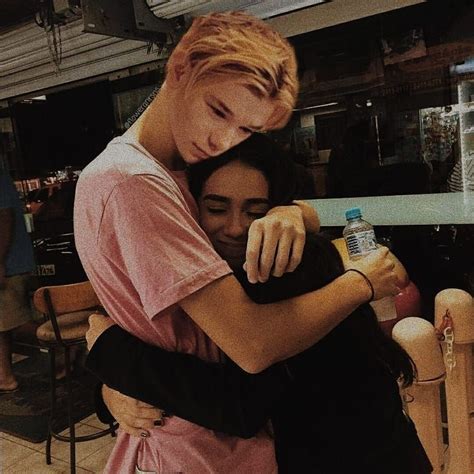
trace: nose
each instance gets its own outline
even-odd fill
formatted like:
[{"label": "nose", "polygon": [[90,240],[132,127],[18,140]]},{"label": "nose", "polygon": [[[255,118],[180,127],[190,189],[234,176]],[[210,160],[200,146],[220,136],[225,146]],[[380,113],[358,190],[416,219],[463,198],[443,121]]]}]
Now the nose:
[{"label": "nose", "polygon": [[245,237],[247,233],[249,225],[248,220],[239,212],[234,212],[236,213],[231,213],[226,221],[224,228],[224,234],[228,237],[235,239],[237,239]]},{"label": "nose", "polygon": [[222,129],[216,130],[209,136],[208,140],[208,144],[209,148],[213,154],[220,154],[226,151],[237,144],[236,138],[236,134],[234,130],[228,127]]}]

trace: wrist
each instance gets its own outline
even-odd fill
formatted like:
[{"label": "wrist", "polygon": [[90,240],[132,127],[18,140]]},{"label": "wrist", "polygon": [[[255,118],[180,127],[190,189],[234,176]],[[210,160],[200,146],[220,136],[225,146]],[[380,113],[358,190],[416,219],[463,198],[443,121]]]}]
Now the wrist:
[{"label": "wrist", "polygon": [[292,212],[302,216],[303,214],[302,210],[301,209],[297,204],[293,202],[292,204],[277,206],[274,207],[267,212],[267,215],[271,215],[276,214],[283,212]]},{"label": "wrist", "polygon": [[354,269],[347,269],[341,277],[346,283],[348,290],[352,292],[359,305],[372,301],[374,294],[374,290],[372,285],[369,279],[361,272]]},{"label": "wrist", "polygon": [[292,205],[296,206],[301,211],[301,215],[305,226],[306,232],[314,234],[319,232],[321,225],[320,221],[319,216],[315,208],[305,201],[299,200],[292,201]]}]

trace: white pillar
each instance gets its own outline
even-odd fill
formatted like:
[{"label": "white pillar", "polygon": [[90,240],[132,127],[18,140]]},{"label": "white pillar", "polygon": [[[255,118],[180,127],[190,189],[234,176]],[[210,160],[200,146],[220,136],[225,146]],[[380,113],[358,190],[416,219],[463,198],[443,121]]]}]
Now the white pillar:
[{"label": "white pillar", "polygon": [[471,345],[474,341],[474,310],[473,299],[467,292],[457,289],[447,289],[439,292],[435,299],[435,321],[436,327],[442,327],[444,320],[448,314],[452,324],[452,330],[454,338],[450,347],[448,340],[443,342],[443,353],[447,362],[448,351],[452,351],[452,370],[447,363],[446,391],[448,422],[449,446],[449,474],[472,474],[474,470],[473,460],[474,450],[474,439],[470,432],[471,424],[470,414],[473,394],[472,378],[473,365]]},{"label": "white pillar", "polygon": [[398,322],[393,329],[392,336],[407,352],[413,360],[417,368],[417,379],[413,385],[404,390],[408,413],[415,424],[420,440],[433,466],[433,474],[441,474],[444,464],[444,459],[442,435],[440,396],[440,385],[446,375],[440,346],[433,325],[424,319],[415,317],[408,317]]}]

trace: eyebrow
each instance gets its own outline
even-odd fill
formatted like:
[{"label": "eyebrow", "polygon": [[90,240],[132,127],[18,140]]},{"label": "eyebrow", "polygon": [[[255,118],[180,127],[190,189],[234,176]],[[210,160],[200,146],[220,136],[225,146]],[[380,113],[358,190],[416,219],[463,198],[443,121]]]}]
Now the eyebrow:
[{"label": "eyebrow", "polygon": [[[215,194],[207,194],[201,199],[206,200],[210,200],[225,203],[229,203],[230,199],[224,196]],[[263,204],[270,205],[270,203],[269,199],[263,198],[250,198],[245,200],[245,203],[248,205],[259,204]]]},{"label": "eyebrow", "polygon": [[[218,106],[222,108],[224,111],[226,113],[232,117],[234,116],[234,113],[229,109],[227,105],[215,96],[211,94],[210,98],[216,102]],[[245,127],[253,131],[259,131],[263,130],[263,126],[249,125]]]}]

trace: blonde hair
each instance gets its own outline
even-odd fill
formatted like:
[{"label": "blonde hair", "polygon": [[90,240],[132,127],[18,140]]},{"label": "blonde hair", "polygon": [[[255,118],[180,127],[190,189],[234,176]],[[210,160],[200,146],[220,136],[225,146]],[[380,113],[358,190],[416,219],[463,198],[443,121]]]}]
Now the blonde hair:
[{"label": "blonde hair", "polygon": [[270,98],[277,103],[276,111],[265,128],[270,129],[281,128],[286,124],[295,105],[298,92],[297,65],[294,50],[287,40],[261,20],[242,12],[227,12],[223,13],[214,13],[196,18],[189,29],[176,46],[167,63],[167,70],[174,65],[179,55],[185,56],[191,69],[191,76],[188,85],[192,85],[205,78],[220,76],[226,77],[233,76],[238,77],[256,96]]}]

